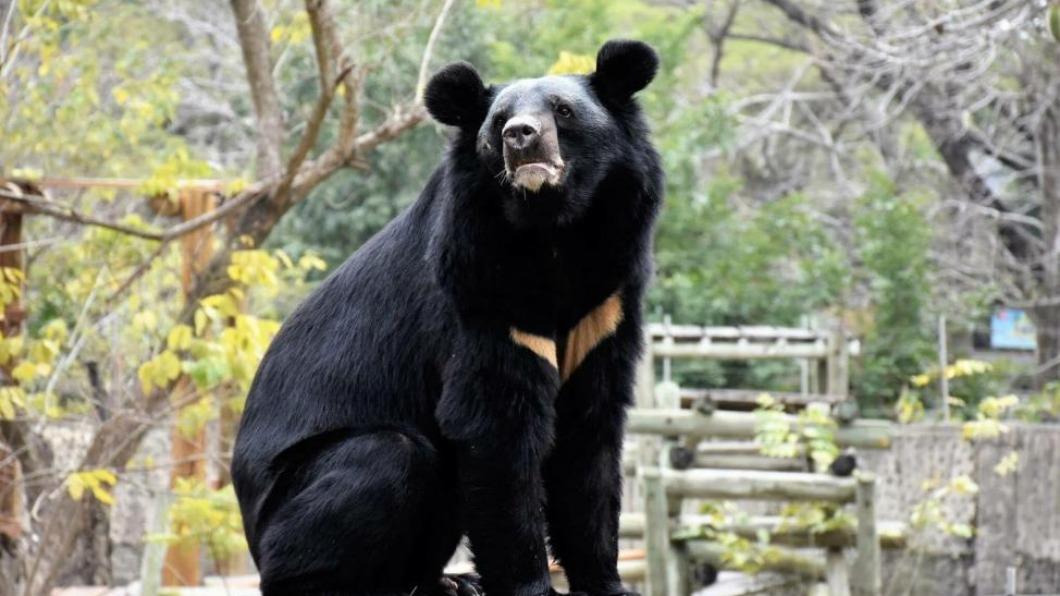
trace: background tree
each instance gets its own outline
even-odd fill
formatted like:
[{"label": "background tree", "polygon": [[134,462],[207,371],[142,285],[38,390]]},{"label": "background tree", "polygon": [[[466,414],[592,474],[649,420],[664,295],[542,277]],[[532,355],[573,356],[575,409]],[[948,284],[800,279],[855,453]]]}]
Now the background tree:
[{"label": "background tree", "polygon": [[[283,2],[269,7],[256,1],[235,0],[226,26],[202,3],[130,3],[87,0],[5,3],[0,58],[0,111],[4,139],[0,163],[15,183],[3,188],[2,197],[33,217],[28,236],[39,239],[26,247],[33,309],[26,333],[3,338],[12,364],[2,437],[19,458],[33,516],[17,550],[17,575],[3,575],[10,593],[45,594],[58,579],[88,520],[93,498],[103,503],[147,430],[173,413],[191,405],[190,415],[214,409],[208,397],[237,398],[275,326],[276,309],[260,306],[261,316],[245,314],[257,287],[276,294],[278,282],[301,278],[320,261],[287,259],[257,249],[286,213],[337,170],[365,167],[369,152],[416,126],[426,117],[418,96],[431,65],[432,52],[452,4],[400,6],[388,2],[336,8],[324,0],[308,0],[302,10]],[[113,191],[86,191],[62,201],[32,191],[39,186],[18,179],[86,173],[100,176],[154,175],[136,191],[162,199],[161,215]],[[181,199],[176,179],[220,175],[234,178],[216,209],[178,225],[165,224],[165,201]],[[189,280],[186,300],[177,299],[175,240],[210,227],[213,259]],[[55,420],[76,417],[92,428],[88,444],[76,462],[61,462],[39,449]],[[390,76],[391,47],[416,45],[415,78],[398,78],[371,95],[365,82]],[[210,146],[216,161],[193,158],[198,142]],[[195,382],[177,396],[171,392],[182,372]],[[252,153],[254,177],[242,183],[238,175]],[[7,296],[22,291],[19,281],[7,278]],[[218,139],[208,131],[234,126],[238,129]],[[244,71],[245,86],[232,86],[232,73]],[[121,353],[108,351],[110,340],[124,346]],[[253,126],[246,132],[238,130],[248,115]],[[200,63],[191,58],[212,52],[213,58]],[[101,362],[108,375],[90,374]],[[348,49],[342,39],[357,40]]]}]

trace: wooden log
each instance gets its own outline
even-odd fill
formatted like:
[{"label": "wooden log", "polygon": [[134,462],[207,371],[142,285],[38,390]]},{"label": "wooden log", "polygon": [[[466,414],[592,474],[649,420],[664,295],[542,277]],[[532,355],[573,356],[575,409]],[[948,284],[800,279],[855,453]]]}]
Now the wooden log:
[{"label": "wooden log", "polygon": [[671,343],[657,342],[653,344],[653,351],[656,357],[673,358],[693,358],[727,360],[744,360],[801,358],[824,359],[828,354],[827,342],[822,341],[799,343],[775,342],[758,342],[740,341],[734,342],[687,343]]},{"label": "wooden log", "polygon": [[[783,523],[785,518],[777,516],[756,516],[719,527],[718,531],[731,532],[742,537],[757,539],[761,531],[769,532],[771,544],[795,547],[824,547],[848,548],[856,546],[856,529],[851,527],[815,533],[806,528]],[[671,540],[689,540],[702,539],[696,534],[699,529],[713,527],[714,519],[707,515],[684,514],[675,519],[671,532]],[[882,549],[901,549],[906,547],[908,530],[906,524],[896,521],[877,521],[877,527],[880,544]],[[638,539],[644,536],[644,514],[637,512],[622,513],[620,520],[619,533],[620,538]]]},{"label": "wooden log", "polygon": [[[629,411],[627,426],[627,432],[673,436],[736,438],[752,438],[755,434],[758,418],[754,413],[718,411],[710,416],[705,416],[692,411],[683,410],[645,409],[638,408]],[[848,426],[837,428],[836,439],[838,445],[865,448],[890,448],[893,425],[886,421],[858,420]],[[796,416],[786,415],[787,419],[793,426],[799,424]]]},{"label": "wooden log", "polygon": [[817,474],[735,470],[714,470],[699,469],[682,471],[662,470],[662,479],[668,495],[712,499],[791,500],[826,501],[840,503],[852,502],[855,497],[855,480],[848,478],[838,478]]},{"label": "wooden log", "polygon": [[[624,549],[619,552],[617,565],[619,574],[624,582],[636,582],[643,581],[646,576],[646,551],[642,549]],[[570,589],[564,569],[556,561],[549,564],[549,570],[554,588]],[[476,572],[474,566],[471,562],[465,565],[451,565],[445,569],[445,573],[457,575]]]},{"label": "wooden log", "polygon": [[[21,540],[26,519],[25,490],[21,463],[17,456],[18,448],[7,444],[0,437],[0,538],[5,536],[12,541]],[[0,315],[0,338],[11,338],[21,335],[26,312],[23,307],[24,283],[19,283],[19,292],[8,301]],[[2,200],[0,209],[0,246],[11,248],[22,244],[23,213],[8,208],[13,204]],[[25,274],[24,250],[16,249],[0,251],[0,267]],[[0,385],[7,386],[15,384],[11,374],[19,359],[13,355],[4,366],[0,367]],[[23,192],[23,186],[1,180],[2,187],[7,186],[16,191]],[[32,192],[33,188],[27,187],[25,191]],[[14,280],[4,280],[9,285]]]},{"label": "wooden log", "polygon": [[[171,430],[171,458],[173,465],[170,471],[170,486],[174,488],[181,479],[189,478],[204,482],[206,477],[206,442],[205,427],[188,436],[176,424],[179,411],[175,415]],[[201,549],[197,543],[171,545],[166,552],[162,583],[166,586],[199,586],[202,580]],[[181,268],[182,284],[185,299],[191,294],[196,275],[205,270],[214,252],[213,233],[209,227],[205,227],[180,237],[182,264]],[[187,187],[180,192],[181,213],[185,222],[213,210],[216,206],[216,197],[207,191]],[[197,390],[189,377],[181,376],[175,385],[171,397],[175,399],[183,399]]]},{"label": "wooden log", "polygon": [[[759,455],[762,451],[762,445],[751,440],[731,440],[719,441],[714,440],[710,441],[702,441],[697,444],[697,451],[702,454],[707,455]],[[797,455],[802,458],[805,449],[800,445],[796,445]]]},{"label": "wooden log", "polygon": [[763,455],[715,455],[707,453],[697,452],[694,458],[693,465],[697,468],[775,471],[809,471],[807,460],[803,458],[772,457]]},{"label": "wooden log", "polygon": [[688,406],[700,399],[708,399],[718,404],[727,405],[747,406],[752,407],[757,406],[757,401],[762,394],[767,394],[777,401],[786,406],[803,407],[811,403],[820,403],[835,404],[845,400],[846,396],[841,394],[823,393],[806,393],[772,391],[745,389],[709,389],[681,387],[680,394],[682,405]]},{"label": "wooden log", "polygon": [[[793,574],[815,579],[823,579],[825,575],[825,565],[823,557],[800,553],[792,550],[776,547],[771,549],[762,566],[762,570]],[[706,562],[719,569],[732,569],[733,567],[725,557],[725,547],[717,543],[702,541],[688,542],[688,550],[690,559],[697,562]]]},{"label": "wooden log", "polygon": [[858,522],[857,535],[857,553],[853,569],[851,585],[853,596],[879,596],[882,590],[880,545],[877,528],[875,504],[875,475],[863,472],[856,475],[855,479],[856,487],[856,517]]},{"label": "wooden log", "polygon": [[826,359],[827,377],[827,393],[845,396],[849,393],[849,343],[844,340],[846,333],[843,322],[840,318],[834,322],[834,328],[828,339],[828,347],[829,353]]},{"label": "wooden log", "polygon": [[623,582],[639,582],[644,581],[647,575],[647,565],[644,559],[638,560],[620,560],[618,563],[618,571]]},{"label": "wooden log", "polygon": [[641,470],[641,481],[645,511],[645,527],[644,531],[646,552],[647,586],[646,593],[650,596],[667,596],[667,558],[670,548],[670,524],[667,497],[660,469],[652,467],[646,467]]},{"label": "wooden log", "polygon": [[850,596],[850,584],[848,570],[846,560],[842,549],[838,548],[831,548],[826,551],[825,568],[826,581],[828,585],[828,593],[832,596]]},{"label": "wooden log", "polygon": [[646,326],[649,336],[654,339],[666,337],[671,337],[677,340],[699,340],[705,337],[709,338],[736,339],[740,338],[759,339],[779,339],[808,340],[825,339],[827,335],[817,330],[804,328],[761,326],[710,326],[684,325],[660,323],[651,323]]}]

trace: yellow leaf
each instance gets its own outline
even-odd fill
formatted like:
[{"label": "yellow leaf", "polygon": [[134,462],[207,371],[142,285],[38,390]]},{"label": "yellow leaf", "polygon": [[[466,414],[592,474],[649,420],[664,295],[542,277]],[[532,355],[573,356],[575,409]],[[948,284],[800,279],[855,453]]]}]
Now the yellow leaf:
[{"label": "yellow leaf", "polygon": [[927,385],[931,381],[931,377],[927,374],[919,374],[914,376],[910,380],[911,384],[916,387],[922,387]]},{"label": "yellow leaf", "polygon": [[78,501],[82,499],[85,489],[85,484],[81,475],[77,473],[74,473],[67,477],[67,489],[70,496],[73,500]]},{"label": "yellow leaf", "polygon": [[112,95],[116,103],[120,106],[126,104],[129,98],[129,94],[128,91],[121,87],[114,87],[112,90]]},{"label": "yellow leaf", "polygon": [[201,309],[196,311],[194,315],[195,331],[195,335],[201,337],[209,321],[208,315]]},{"label": "yellow leaf", "polygon": [[171,350],[186,350],[190,345],[193,335],[191,327],[183,324],[180,324],[173,327],[167,337],[167,347]]},{"label": "yellow leaf", "polygon": [[1003,477],[1017,470],[1019,466],[1019,453],[1015,451],[1012,451],[1005,456],[995,465],[994,470],[996,474]]},{"label": "yellow leaf", "polygon": [[950,480],[949,488],[958,495],[969,495],[977,493],[979,489],[978,485],[967,475],[960,475]]},{"label": "yellow leaf", "polygon": [[306,254],[299,259],[299,267],[306,271],[313,269],[324,271],[327,265],[325,261],[319,257],[313,254]]},{"label": "yellow leaf", "polygon": [[3,338],[0,342],[0,365],[7,364],[14,357],[18,355],[22,352],[23,340],[21,335],[17,335],[9,338]]},{"label": "yellow leaf", "polygon": [[11,373],[12,377],[19,383],[27,383],[35,377],[38,369],[34,363],[27,361],[22,362],[13,369]]},{"label": "yellow leaf", "polygon": [[106,469],[98,469],[93,472],[94,476],[102,482],[109,484],[113,486],[117,483],[117,478],[115,474],[111,471]]},{"label": "yellow leaf", "polygon": [[141,384],[142,392],[146,395],[151,393],[153,389],[154,364],[151,360],[142,364],[138,369],[138,378]]},{"label": "yellow leaf", "polygon": [[144,331],[153,331],[157,325],[157,316],[153,311],[145,310],[134,315],[133,320],[133,325],[139,330]]},{"label": "yellow leaf", "polygon": [[68,329],[64,320],[60,319],[53,319],[41,328],[41,335],[45,338],[54,342],[60,345],[65,341],[68,335]]},{"label": "yellow leaf", "polygon": [[592,73],[595,69],[595,60],[592,56],[581,54],[577,54],[566,51],[561,51],[558,59],[547,71],[547,75],[582,74],[587,74]]},{"label": "yellow leaf", "polygon": [[168,350],[159,355],[160,367],[160,373],[165,380],[170,381],[175,380],[179,375],[181,371],[181,364],[179,359],[174,352]]}]

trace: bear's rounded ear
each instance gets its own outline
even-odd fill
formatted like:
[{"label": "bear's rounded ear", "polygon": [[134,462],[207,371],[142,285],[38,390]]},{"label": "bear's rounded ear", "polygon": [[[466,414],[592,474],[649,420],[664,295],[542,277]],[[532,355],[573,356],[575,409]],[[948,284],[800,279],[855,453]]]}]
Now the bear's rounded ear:
[{"label": "bear's rounded ear", "polygon": [[431,78],[424,91],[424,102],[428,111],[436,121],[443,124],[465,128],[477,128],[485,117],[488,110],[487,92],[479,75],[471,65],[464,62],[457,62],[444,67]]},{"label": "bear's rounded ear", "polygon": [[592,86],[604,97],[617,101],[627,101],[634,94],[647,86],[655,77],[659,62],[656,52],[648,45],[640,41],[628,40],[611,40],[604,44],[598,52],[596,70],[591,77]]}]

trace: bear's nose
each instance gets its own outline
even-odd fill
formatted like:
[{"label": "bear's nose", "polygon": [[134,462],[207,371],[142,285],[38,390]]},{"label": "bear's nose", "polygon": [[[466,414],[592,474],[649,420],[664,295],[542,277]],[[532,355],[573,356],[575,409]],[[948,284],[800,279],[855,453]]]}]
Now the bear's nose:
[{"label": "bear's nose", "polygon": [[540,126],[536,120],[527,116],[518,116],[508,120],[503,129],[502,134],[505,144],[512,149],[523,149],[528,147],[534,143],[538,138],[540,134]]}]

